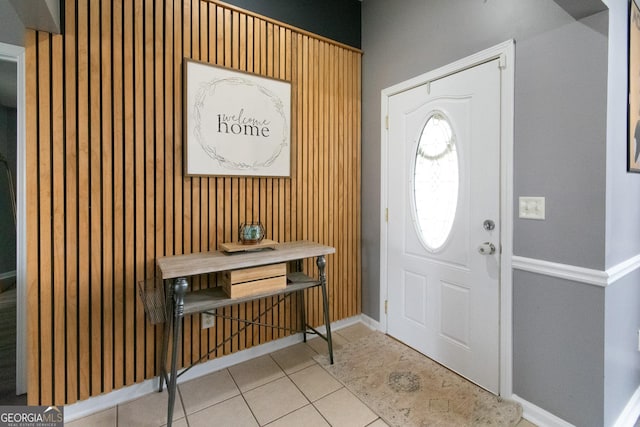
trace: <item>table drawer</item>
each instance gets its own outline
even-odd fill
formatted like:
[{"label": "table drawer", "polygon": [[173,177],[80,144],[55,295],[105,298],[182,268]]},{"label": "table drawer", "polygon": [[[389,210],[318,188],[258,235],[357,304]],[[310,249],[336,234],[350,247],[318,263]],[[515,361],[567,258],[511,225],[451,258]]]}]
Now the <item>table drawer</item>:
[{"label": "table drawer", "polygon": [[222,287],[225,293],[231,298],[239,298],[286,288],[286,263],[281,263],[238,270],[226,271],[221,274]]}]

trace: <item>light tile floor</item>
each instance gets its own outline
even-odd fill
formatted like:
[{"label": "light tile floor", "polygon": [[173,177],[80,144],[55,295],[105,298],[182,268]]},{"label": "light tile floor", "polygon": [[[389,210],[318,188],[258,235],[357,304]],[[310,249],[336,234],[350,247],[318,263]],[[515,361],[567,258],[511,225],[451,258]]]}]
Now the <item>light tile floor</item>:
[{"label": "light tile floor", "polygon": [[[177,427],[224,426],[242,427],[255,426],[284,427],[292,426],[383,427],[387,425],[383,420],[313,360],[314,355],[327,353],[326,342],[317,338],[239,364],[178,385],[178,396],[175,407],[173,425]],[[146,427],[159,427],[166,424],[167,392],[150,394],[64,425],[72,427]],[[348,342],[358,339],[372,331],[363,324],[359,323],[333,332],[334,349]],[[523,420],[516,427],[536,427],[528,421]]]}]

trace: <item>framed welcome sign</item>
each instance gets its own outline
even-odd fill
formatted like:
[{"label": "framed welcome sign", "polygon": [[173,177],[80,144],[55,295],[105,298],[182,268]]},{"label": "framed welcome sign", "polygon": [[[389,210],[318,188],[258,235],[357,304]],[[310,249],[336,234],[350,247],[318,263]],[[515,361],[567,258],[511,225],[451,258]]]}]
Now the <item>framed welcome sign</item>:
[{"label": "framed welcome sign", "polygon": [[289,177],[291,168],[291,130],[290,125],[291,103],[291,86],[289,82],[256,75],[184,59],[185,175]]}]

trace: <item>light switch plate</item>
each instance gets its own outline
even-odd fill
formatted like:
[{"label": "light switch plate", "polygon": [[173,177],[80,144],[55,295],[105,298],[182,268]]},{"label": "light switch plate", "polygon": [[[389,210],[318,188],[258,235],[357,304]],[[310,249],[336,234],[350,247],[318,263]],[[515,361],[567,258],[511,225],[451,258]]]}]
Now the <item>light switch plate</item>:
[{"label": "light switch plate", "polygon": [[545,197],[526,197],[522,196],[524,197],[519,197],[519,218],[526,219],[545,220]]}]

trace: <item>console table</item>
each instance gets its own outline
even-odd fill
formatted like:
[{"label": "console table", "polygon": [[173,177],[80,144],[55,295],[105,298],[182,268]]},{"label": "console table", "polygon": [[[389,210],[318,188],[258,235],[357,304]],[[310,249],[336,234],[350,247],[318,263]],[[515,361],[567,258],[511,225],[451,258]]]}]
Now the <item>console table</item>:
[{"label": "console table", "polygon": [[[299,306],[303,329],[302,328],[304,342],[308,331],[317,334],[327,342],[330,361],[333,365],[333,354],[329,313],[327,284],[325,268],[326,264],[326,255],[335,253],[335,248],[308,241],[298,241],[278,244],[274,249],[251,251],[230,254],[218,251],[179,255],[159,258],[157,262],[161,277],[166,283],[167,303],[167,320],[164,331],[159,391],[163,390],[163,382],[166,382],[169,395],[167,414],[167,426],[171,427],[175,400],[177,378],[191,368],[189,367],[177,375],[177,351],[184,316],[198,313],[209,312],[225,307],[271,296],[282,296],[296,292],[303,297],[303,290],[320,285],[323,303],[323,312],[326,334],[322,334],[306,323],[304,303]],[[229,298],[219,287],[187,292],[189,276],[214,273],[300,260],[315,257],[319,273],[319,280],[315,280],[298,271],[290,275],[291,283],[288,282],[286,288],[239,298]],[[170,373],[166,368],[168,345],[170,337],[172,342]],[[234,319],[247,324],[258,324],[254,320]],[[213,349],[198,361],[203,360]]]}]

